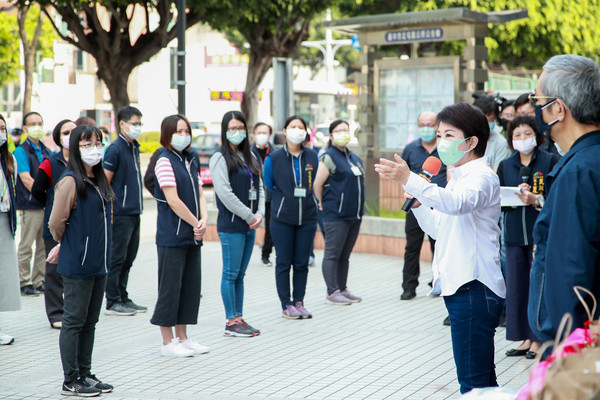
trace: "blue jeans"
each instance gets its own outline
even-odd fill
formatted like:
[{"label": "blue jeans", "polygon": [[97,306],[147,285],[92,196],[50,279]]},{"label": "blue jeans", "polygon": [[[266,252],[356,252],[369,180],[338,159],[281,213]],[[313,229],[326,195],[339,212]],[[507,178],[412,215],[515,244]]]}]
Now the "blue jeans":
[{"label": "blue jeans", "polygon": [[443,297],[448,311],[451,323],[451,332],[453,352],[460,388],[460,392],[464,394],[474,388],[498,386],[496,378],[494,360],[494,340],[495,330],[499,323],[499,319],[503,309],[504,301],[478,280],[473,280],[460,287],[455,294]]},{"label": "blue jeans", "polygon": [[232,319],[243,315],[243,306],[244,286],[243,281],[248,264],[253,250],[255,238],[255,230],[250,230],[246,232],[233,233],[221,232],[219,234],[222,250],[223,269],[221,287],[221,293],[225,309],[227,319]]},{"label": "blue jeans", "polygon": [[[295,304],[298,301],[304,301],[308,272],[308,265],[309,257],[316,230],[316,223],[311,223],[299,226],[282,223],[271,219],[270,227],[276,251],[276,267],[275,269],[277,290],[283,310],[289,305]],[[290,271],[293,264],[293,278],[292,282],[293,290],[293,297],[290,291]]]}]

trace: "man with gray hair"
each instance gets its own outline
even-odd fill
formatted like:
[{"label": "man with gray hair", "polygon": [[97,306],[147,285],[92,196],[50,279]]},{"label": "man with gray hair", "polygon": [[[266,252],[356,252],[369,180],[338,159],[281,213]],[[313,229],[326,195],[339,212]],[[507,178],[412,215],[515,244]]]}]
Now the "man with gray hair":
[{"label": "man with gray hair", "polygon": [[[565,313],[572,314],[574,322],[573,328],[582,327],[588,318],[573,289],[574,285],[580,285],[593,292],[596,298],[600,299],[600,89],[600,70],[596,63],[584,57],[573,55],[559,55],[551,58],[544,66],[538,82],[534,96],[530,96],[536,115],[536,123],[541,132],[545,131],[565,155],[555,166],[545,179],[547,198],[533,231],[535,250],[531,276],[528,311],[529,324],[536,336],[543,342],[554,339],[561,319]],[[598,311],[593,318],[598,319]]]}]

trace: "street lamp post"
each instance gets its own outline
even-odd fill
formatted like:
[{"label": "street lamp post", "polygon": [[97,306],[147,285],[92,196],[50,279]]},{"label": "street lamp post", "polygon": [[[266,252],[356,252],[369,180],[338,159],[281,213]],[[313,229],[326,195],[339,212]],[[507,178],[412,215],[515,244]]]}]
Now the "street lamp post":
[{"label": "street lamp post", "polygon": [[[306,47],[314,47],[319,49],[323,53],[325,66],[327,73],[327,82],[334,82],[334,64],[335,62],[334,57],[336,52],[341,46],[352,45],[353,43],[351,39],[339,40],[333,40],[332,30],[326,27],[325,32],[325,40],[319,41],[303,41],[302,45]],[[331,21],[331,10],[327,8],[326,21]]]}]

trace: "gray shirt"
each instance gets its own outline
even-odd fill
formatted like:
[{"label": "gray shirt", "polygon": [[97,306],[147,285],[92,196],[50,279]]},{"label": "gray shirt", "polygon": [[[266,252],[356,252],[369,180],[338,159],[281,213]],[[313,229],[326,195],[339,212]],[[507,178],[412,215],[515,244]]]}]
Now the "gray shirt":
[{"label": "gray shirt", "polygon": [[497,133],[499,131],[493,130],[490,134],[485,153],[485,157],[487,157],[488,165],[493,169],[497,168],[501,161],[511,156],[512,152],[509,147],[506,139],[503,134]]},{"label": "gray shirt", "polygon": [[[259,201],[257,213],[253,214],[251,209],[244,204],[233,192],[231,187],[225,158],[221,152],[214,153],[209,162],[209,166],[213,179],[214,190],[219,199],[228,210],[250,224],[255,216],[259,216],[263,221],[265,212],[265,196],[263,186],[262,178],[260,178],[258,202]],[[242,153],[236,153],[242,160],[244,159]]]}]

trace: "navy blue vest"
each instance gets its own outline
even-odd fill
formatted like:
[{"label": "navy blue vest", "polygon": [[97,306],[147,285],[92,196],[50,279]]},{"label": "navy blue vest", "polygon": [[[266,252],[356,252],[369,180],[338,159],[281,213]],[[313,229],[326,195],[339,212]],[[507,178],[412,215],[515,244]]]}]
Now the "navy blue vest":
[{"label": "navy blue vest", "polygon": [[313,192],[313,186],[318,164],[318,158],[316,153],[311,149],[303,146],[299,158],[299,163],[302,176],[300,187],[306,189],[306,197],[294,197],[294,191],[297,186],[293,168],[293,156],[288,152],[286,147],[277,150],[270,155],[272,164],[274,192],[273,193],[271,218],[277,221],[291,225],[300,225],[317,222],[317,212],[316,199]]},{"label": "navy blue vest", "polygon": [[[245,166],[240,166],[238,170],[229,176],[230,185],[233,192],[244,205],[251,209],[253,213],[257,213],[260,193],[259,191],[260,177],[255,175],[251,181],[250,174]],[[246,232],[250,229],[248,223],[227,209],[215,193],[216,202],[218,210],[217,227],[217,232],[226,232],[231,233],[242,232]],[[251,201],[249,196],[251,184],[257,192],[257,199]],[[221,147],[217,152],[222,153]]]},{"label": "navy blue vest", "polygon": [[[101,196],[99,188],[86,178],[86,197],[77,195],[77,206],[71,211],[61,243],[57,270],[59,274],[75,279],[86,279],[106,274],[110,267],[112,235],[112,201],[107,201]],[[67,171],[61,179],[70,179],[75,176],[72,171]]]},{"label": "navy blue vest", "polygon": [[[4,157],[0,157],[0,163],[1,169],[0,173],[3,173],[7,181],[8,187],[9,187],[10,205],[9,217],[12,235],[14,236],[17,228],[16,205],[16,195],[15,197],[16,186],[15,179],[13,174],[8,175],[8,169],[6,161]],[[13,166],[16,171],[16,163],[13,162]],[[10,156],[12,157],[12,153]]]},{"label": "navy blue vest", "polygon": [[[143,187],[140,169],[140,158],[139,145],[137,141],[131,143],[125,139],[121,134],[107,149],[102,166],[115,173],[110,183],[115,196],[115,215],[138,215],[142,213],[143,207],[142,193]],[[118,163],[116,167],[111,164],[114,162]]]},{"label": "navy blue vest", "polygon": [[[323,218],[324,221],[346,220],[360,220],[364,212],[365,193],[364,184],[365,172],[363,164],[360,158],[348,150],[344,153],[334,146],[326,150],[326,154],[329,154],[336,166],[336,172],[330,175],[324,186],[322,198]],[[358,167],[361,172],[361,176],[356,176],[352,171],[353,166]]]},{"label": "navy blue vest", "polygon": [[48,227],[49,218],[51,213],[54,200],[54,190],[57,182],[59,181],[67,166],[67,163],[61,150],[59,152],[51,155],[48,159],[50,163],[52,176],[50,177],[52,181],[50,186],[47,190],[47,198],[44,211],[44,215],[43,238],[47,240],[54,240]]},{"label": "navy blue vest", "polygon": [[[16,187],[17,209],[21,210],[28,209],[42,209],[44,206],[34,198],[29,190],[24,185],[18,176]],[[28,159],[31,177],[34,179],[40,165],[41,164],[35,151],[30,141],[27,140],[20,145],[26,153]],[[49,157],[52,153],[40,140],[38,145],[41,146],[43,159]]]},{"label": "navy blue vest", "polygon": [[[200,169],[198,155],[192,150],[179,153],[175,151],[162,148],[157,160],[162,158],[166,158],[170,161],[174,174],[177,187],[178,196],[197,219],[201,218],[200,212],[199,195],[199,183],[198,179]],[[157,246],[172,247],[190,245],[201,245],[202,241],[194,241],[193,227],[176,215],[168,204],[164,193],[160,187],[155,175],[155,182],[154,195],[157,202],[158,215],[157,220],[156,242]],[[186,162],[189,163],[189,172],[186,166]]]},{"label": "navy blue vest", "polygon": [[[504,226],[504,241],[506,246],[522,246],[533,245],[533,229],[539,213],[533,206],[524,206],[520,207],[507,207],[502,209],[505,211]],[[529,166],[531,173],[528,183],[532,188],[533,194],[539,194],[546,195],[547,191],[545,185],[546,177],[552,169],[556,160],[554,155],[543,150],[536,149],[533,154]],[[515,152],[512,156],[502,161],[502,171],[501,184],[504,186],[517,186],[522,183],[520,175],[520,171],[523,166],[520,160],[519,152]]]}]

